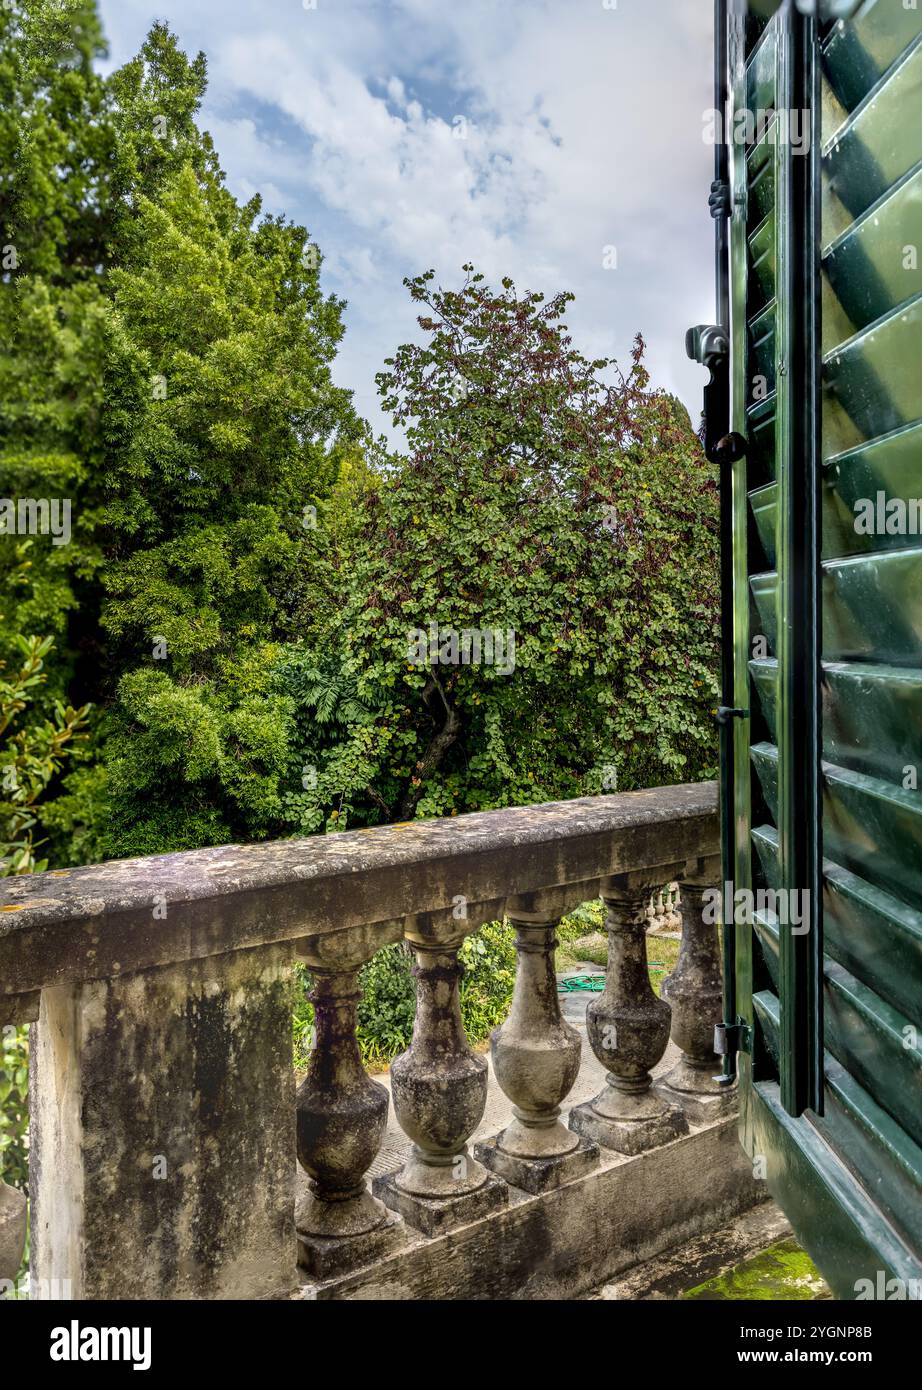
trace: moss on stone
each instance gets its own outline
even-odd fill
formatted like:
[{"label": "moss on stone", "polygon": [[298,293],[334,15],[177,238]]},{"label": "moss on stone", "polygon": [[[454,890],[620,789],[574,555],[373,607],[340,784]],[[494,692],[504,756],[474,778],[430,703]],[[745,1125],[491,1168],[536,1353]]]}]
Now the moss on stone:
[{"label": "moss on stone", "polygon": [[725,1300],[761,1300],[772,1301],[813,1300],[828,1296],[828,1289],[814,1264],[793,1238],[787,1238],[725,1272],[682,1293],[681,1299],[720,1301]]}]

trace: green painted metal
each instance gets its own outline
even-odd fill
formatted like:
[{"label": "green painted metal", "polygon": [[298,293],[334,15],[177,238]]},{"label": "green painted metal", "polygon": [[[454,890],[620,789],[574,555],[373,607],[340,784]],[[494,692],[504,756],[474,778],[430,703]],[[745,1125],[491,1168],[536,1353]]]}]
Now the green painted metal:
[{"label": "green painted metal", "polygon": [[775,205],[775,162],[770,156],[772,147],[766,141],[755,148],[749,158],[746,185],[751,224],[751,229],[766,217],[773,213]]},{"label": "green painted metal", "polygon": [[[895,1124],[917,1145],[922,1137],[922,1059],[914,1048],[905,1046],[907,1031],[914,1027],[904,1014],[880,999],[876,991],[864,985],[838,963],[827,959],[824,983],[825,1026],[829,1053],[862,1087],[871,1092]],[[768,966],[775,999],[783,995],[778,921],[763,911],[756,915],[755,929]],[[766,1043],[779,1068],[783,1065],[784,1047],[779,1028],[774,1028]]]},{"label": "green painted metal", "polygon": [[794,102],[811,112],[812,155],[796,154],[770,129],[754,149],[731,152],[730,297],[732,427],[747,439],[746,458],[733,464],[731,582],[724,590],[733,610],[734,707],[748,712],[732,732],[732,844],[725,876],[735,889],[812,890],[815,931],[798,933],[763,904],[751,929],[735,928],[735,1012],[751,1036],[751,1055],[740,1057],[741,1137],[749,1153],[767,1157],[769,1187],[839,1297],[855,1297],[855,1279],[876,1274],[922,1281],[922,1045],[915,1032],[922,1002],[922,504],[922,63],[922,14],[892,0],[865,3],[853,18],[817,31],[788,0],[768,25],[754,29],[746,0],[731,0],[727,29],[732,116],[746,102],[782,113]]},{"label": "green painted metal", "polygon": [[[922,636],[922,545],[829,561],[823,566],[823,612],[822,653],[825,662],[860,661],[911,666],[920,659],[919,647]],[[772,654],[777,652],[778,632],[778,574],[775,570],[752,577],[751,590],[761,632],[767,637]]]},{"label": "green painted metal", "polygon": [[916,165],[913,170],[826,249],[823,259],[823,269],[833,291],[855,332],[883,317],[903,302],[922,291],[922,261],[917,254],[922,230],[922,165]]},{"label": "green painted metal", "polygon": [[816,22],[787,8],[778,16],[776,90],[779,125],[783,111],[789,114],[789,137],[794,125],[793,113],[801,112],[800,127],[812,132],[809,151],[796,146],[791,138],[779,141],[776,152],[777,227],[776,248],[777,267],[775,347],[777,355],[776,476],[779,497],[776,517],[777,585],[777,719],[779,869],[784,890],[811,903],[808,930],[795,930],[789,922],[781,923],[779,962],[783,1058],[779,1076],[782,1105],[791,1116],[822,1107],[823,1014],[821,1005],[822,935],[819,907],[819,742],[818,719],[819,651],[819,549],[818,545],[819,365],[815,349],[818,339],[819,234],[816,174],[819,123],[817,101],[818,81],[813,56],[816,45]]},{"label": "green painted metal", "polygon": [[881,1106],[917,1145],[922,1139],[922,1057],[915,1047],[905,1045],[915,1026],[904,1015],[880,999],[876,991],[864,985],[837,963],[827,962],[824,994],[827,1039],[830,1052],[856,1081],[875,1096]]},{"label": "green painted metal", "polygon": [[[842,554],[843,539],[837,533],[844,525],[842,518],[848,518],[848,528],[860,548],[893,549],[916,545],[917,541],[908,530],[904,535],[894,528],[891,534],[878,532],[871,540],[856,535],[854,523],[858,513],[858,504],[867,499],[875,501],[881,491],[887,499],[913,499],[919,492],[919,469],[922,458],[922,423],[913,422],[827,459],[825,467],[828,481],[841,503],[837,522],[830,521],[828,533],[824,514],[824,552],[831,556]],[[922,246],[922,227],[920,227],[920,246]]]},{"label": "green painted metal", "polygon": [[757,399],[763,399],[776,389],[776,316],[777,308],[774,298],[758,315],[750,320],[751,359],[752,371],[751,377],[752,389],[762,393]]},{"label": "green painted metal", "polygon": [[823,754],[833,764],[884,780],[896,786],[915,781],[915,777],[908,769],[914,767],[922,741],[922,670],[863,663],[829,663],[824,666],[824,713]]},{"label": "green painted metal", "polygon": [[[917,781],[913,770],[922,738],[922,671],[899,667],[843,662],[823,664],[824,686],[823,756],[831,764],[881,779],[895,787]],[[771,658],[750,662],[750,675],[771,735],[775,733],[777,663]]]},{"label": "green painted metal", "polygon": [[776,258],[775,219],[770,214],[763,221],[749,239],[749,245],[753,276],[756,284],[761,291],[764,299],[768,299],[772,295],[776,281]]},{"label": "green painted metal", "polygon": [[[856,528],[856,517],[865,514],[867,500],[877,505],[877,493],[883,489],[879,483],[862,489],[859,478],[848,476],[841,487],[839,477],[830,470],[822,484],[820,502],[822,547],[822,559],[839,558],[853,554],[867,553],[880,546],[880,538],[867,536],[862,528]],[[777,488],[775,484],[768,484],[750,493],[750,504],[759,539],[762,543],[767,564],[773,568],[777,562],[775,539],[777,523]],[[901,548],[918,543],[919,537],[896,534],[883,538],[887,548]],[[911,491],[904,492],[891,486],[886,489],[887,498],[912,496]]]},{"label": "green painted metal", "polygon": [[[919,502],[919,471],[922,460],[922,424],[916,421],[825,459],[821,505],[822,555],[824,560],[891,550],[918,548],[922,542],[922,506]],[[771,566],[776,562],[771,536],[778,493],[767,486],[753,502],[754,517]],[[873,530],[864,524],[873,505]],[[922,247],[922,226],[918,233]]]},{"label": "green painted metal", "polygon": [[[916,1256],[856,1174],[844,1164],[819,1127],[824,1121],[792,1118],[783,1110],[777,1085],[764,1081],[753,1086],[747,1100],[747,1131],[751,1153],[766,1160],[768,1186],[787,1215],[799,1239],[839,1300],[854,1299],[872,1289],[896,1279],[905,1291],[918,1285],[921,1270]],[[757,995],[757,1010],[766,997]],[[762,1012],[763,1027],[768,1014]]]},{"label": "green painted metal", "polygon": [[777,30],[773,25],[764,30],[761,38],[749,57],[746,68],[746,102],[749,110],[755,113],[761,111],[772,111],[776,105]]},{"label": "green painted metal", "polygon": [[[732,588],[723,601],[732,605],[733,623],[732,673],[734,706],[749,709],[748,661],[750,654],[748,530],[748,498],[753,470],[758,469],[760,482],[774,475],[774,397],[753,404],[748,366],[749,342],[748,323],[749,237],[766,217],[774,219],[775,189],[774,161],[761,149],[749,155],[744,146],[736,142],[730,147],[728,175],[733,213],[729,227],[729,334],[731,349],[731,428],[749,439],[747,457],[732,464],[731,527],[733,537]],[[724,879],[732,886],[747,887],[751,882],[751,774],[749,748],[750,720],[732,721],[730,759],[733,770],[734,801],[724,812],[732,829],[732,855],[724,867]],[[754,39],[748,7],[735,0],[727,6],[727,61],[728,121],[746,101],[746,59]],[[724,931],[732,934],[735,961],[734,986],[727,994],[736,1001],[735,1016],[751,1022],[754,960],[752,934],[725,923]],[[747,1094],[758,1059],[742,1050],[736,1061],[741,1094]],[[762,285],[762,298],[770,297],[771,284]]]},{"label": "green painted metal", "polygon": [[[825,1100],[823,1116],[795,1122],[781,1111],[777,1090],[770,1082],[755,1086],[748,1102],[748,1131],[753,1153],[768,1165],[767,1182],[838,1298],[855,1298],[861,1290],[859,1281],[870,1279],[876,1291],[879,1270],[885,1279],[898,1278],[912,1291],[912,1283],[919,1280],[918,1249],[922,1232],[922,1208],[917,1199],[917,1178],[922,1151],[829,1052],[824,1058]],[[754,1010],[769,1051],[780,1054],[780,1008],[776,994],[764,990],[754,997]],[[848,1168],[840,1160],[842,1152],[849,1154]]]},{"label": "green painted metal", "polygon": [[775,434],[776,398],[773,392],[768,398],[748,407],[745,416],[745,426],[749,443],[748,456],[750,479],[750,486],[755,486],[766,478],[775,478]]},{"label": "green painted metal", "polygon": [[[918,1001],[922,993],[922,913],[910,908],[901,900],[829,861],[824,862],[824,945],[828,955],[911,1019],[918,1010]],[[773,828],[766,827],[753,832],[753,842],[764,880],[769,887],[779,887],[777,835]]]},{"label": "green painted metal", "polygon": [[889,71],[864,99],[835,134],[824,152],[823,171],[824,203],[824,229],[837,227],[845,215],[855,219],[881,197],[916,164],[919,158],[919,132],[922,127],[922,46],[917,39],[894,69]]},{"label": "green painted metal", "polygon": [[[922,798],[919,793],[824,762],[822,768],[824,847],[829,860],[902,899],[910,906],[922,900]],[[759,785],[773,818],[777,820],[779,805],[778,749],[767,743],[753,744],[751,754]]]},{"label": "green painted metal", "polygon": [[824,46],[823,66],[831,88],[847,113],[853,110],[918,36],[918,13],[900,0],[872,0],[851,23],[835,24]]},{"label": "green painted metal", "polygon": [[922,989],[922,914],[887,892],[877,888],[839,866],[829,865],[824,888],[827,940],[830,953],[859,978],[863,979],[910,1018],[915,1018]]},{"label": "green painted metal", "polygon": [[824,361],[824,376],[831,407],[824,422],[826,439],[831,449],[836,449],[841,437],[847,448],[849,433],[860,436],[854,442],[870,439],[913,423],[917,420],[919,409],[919,363],[922,352],[922,295],[917,295],[833,350]]},{"label": "green painted metal", "polygon": [[922,1169],[922,1150],[839,1062],[827,1054],[825,1069],[827,1086],[824,1115],[816,1127],[834,1150],[848,1154],[855,1169],[865,1180],[886,1217],[915,1250],[922,1247],[922,1206],[918,1199],[918,1174]]}]

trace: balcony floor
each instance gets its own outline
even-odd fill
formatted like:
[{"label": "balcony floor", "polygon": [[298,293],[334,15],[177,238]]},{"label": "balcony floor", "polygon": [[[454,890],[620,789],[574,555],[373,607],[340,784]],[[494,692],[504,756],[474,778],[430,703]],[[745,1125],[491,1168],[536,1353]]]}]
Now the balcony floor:
[{"label": "balcony floor", "polygon": [[833,1296],[808,1257],[796,1244],[785,1216],[770,1200],[740,1215],[729,1224],[683,1244],[676,1249],[637,1266],[583,1296],[585,1301],[646,1301],[688,1299],[704,1301],[827,1300]]}]

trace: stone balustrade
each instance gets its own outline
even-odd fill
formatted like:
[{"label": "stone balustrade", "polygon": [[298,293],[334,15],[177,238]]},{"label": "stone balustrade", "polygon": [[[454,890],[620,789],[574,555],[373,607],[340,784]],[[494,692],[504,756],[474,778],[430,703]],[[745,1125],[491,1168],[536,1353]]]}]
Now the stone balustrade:
[{"label": "stone balustrade", "polygon": [[[32,1264],[35,1287],[66,1284],[75,1298],[256,1298],[292,1296],[305,1281],[326,1281],[394,1255],[407,1241],[432,1240],[590,1176],[604,1154],[637,1155],[670,1143],[726,1107],[709,1041],[720,1012],[717,937],[700,912],[701,893],[718,879],[716,790],[712,784],[696,784],[257,845],[221,847],[8,879],[0,885],[0,1021],[38,1018],[32,1046]],[[391,1099],[410,1148],[403,1165],[369,1180],[386,1129],[389,1091],[363,1068],[355,1033],[360,969],[382,946],[403,940],[413,955],[418,1001],[412,1043],[391,1066]],[[468,934],[505,915],[515,933],[517,972],[509,1017],[493,1035],[490,1061],[510,1111],[498,1132],[472,1144],[485,1112],[489,1062],[469,1046],[461,1020],[459,950]],[[561,1016],[554,966],[555,932],[564,914],[598,896],[606,903],[608,942],[606,988],[589,1006],[586,1032],[608,1080],[597,1098],[562,1113],[580,1066],[580,1033]],[[676,914],[676,881],[687,920],[678,967],[658,1000],[649,987],[644,940],[652,915]],[[309,969],[316,1027],[309,1067],[296,1093],[290,1012],[300,963]],[[671,1030],[682,1057],[666,1078],[652,1082]]]}]

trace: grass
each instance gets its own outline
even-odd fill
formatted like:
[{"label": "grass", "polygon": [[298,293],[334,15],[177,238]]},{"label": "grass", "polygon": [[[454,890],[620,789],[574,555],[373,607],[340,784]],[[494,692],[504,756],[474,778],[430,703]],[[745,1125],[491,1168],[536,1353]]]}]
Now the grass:
[{"label": "grass", "polygon": [[[556,967],[558,974],[572,969],[579,964],[590,963],[604,971],[607,961],[607,940],[604,930],[604,914],[600,901],[583,905],[562,922],[558,935],[560,945],[556,954]],[[654,992],[659,995],[662,982],[675,969],[681,943],[679,939],[662,935],[648,936],[646,941],[649,973]]]}]

